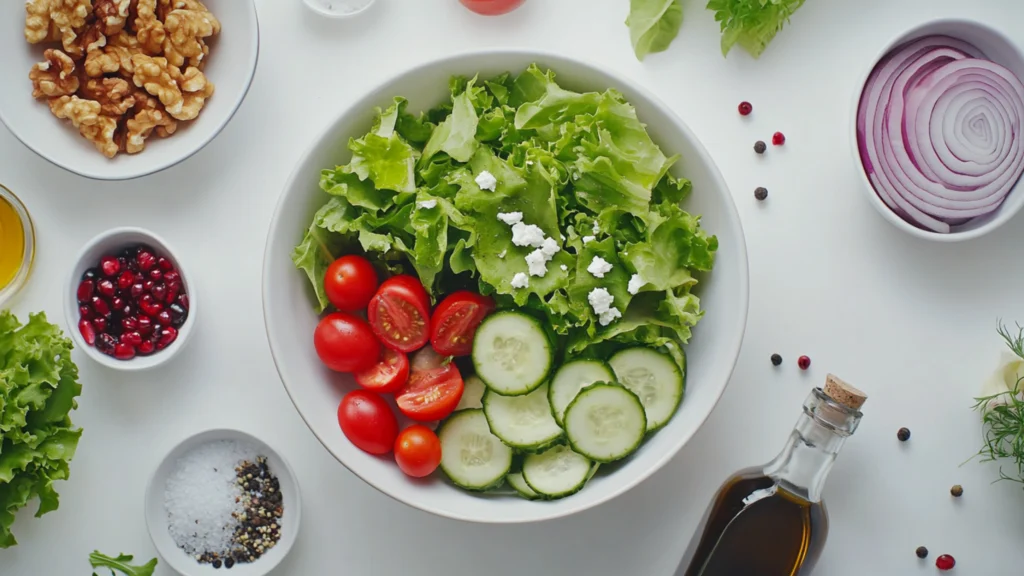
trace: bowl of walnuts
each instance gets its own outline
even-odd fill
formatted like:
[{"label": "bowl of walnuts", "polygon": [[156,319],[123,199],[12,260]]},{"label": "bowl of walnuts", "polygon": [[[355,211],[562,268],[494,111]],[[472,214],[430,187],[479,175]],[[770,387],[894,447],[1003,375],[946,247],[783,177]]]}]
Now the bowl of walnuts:
[{"label": "bowl of walnuts", "polygon": [[0,10],[0,64],[0,118],[20,141],[50,162],[82,176],[104,180],[124,180],[155,173],[185,160],[206,145],[226,126],[246,95],[255,73],[259,49],[258,21],[254,0],[175,0],[27,0],[23,2],[4,2]]}]

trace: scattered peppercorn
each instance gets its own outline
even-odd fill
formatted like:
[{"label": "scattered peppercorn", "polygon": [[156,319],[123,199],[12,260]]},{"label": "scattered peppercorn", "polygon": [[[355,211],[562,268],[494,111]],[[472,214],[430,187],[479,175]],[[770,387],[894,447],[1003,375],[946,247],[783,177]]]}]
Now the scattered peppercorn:
[{"label": "scattered peppercorn", "polygon": [[952,496],[958,498],[963,495],[963,489],[961,485],[957,484],[952,487],[950,491]]},{"label": "scattered peppercorn", "polygon": [[920,546],[916,549],[916,553],[917,557],[922,558],[922,559],[927,557],[928,555],[928,549],[924,546]]},{"label": "scattered peppercorn", "polygon": [[778,146],[785,144],[785,136],[781,132],[777,132],[773,134],[772,141],[773,145]]},{"label": "scattered peppercorn", "polygon": [[217,569],[221,568],[223,562],[219,559],[212,561],[212,564],[213,568]]},{"label": "scattered peppercorn", "polygon": [[807,355],[803,355],[798,358],[798,365],[801,370],[806,370],[811,366],[811,360]]},{"label": "scattered peppercorn", "polygon": [[771,355],[771,363],[775,366],[780,366],[783,360],[781,356],[782,355],[780,355],[776,353]]},{"label": "scattered peppercorn", "polygon": [[754,151],[758,154],[763,154],[766,150],[766,145],[764,141],[760,141],[755,142]]},{"label": "scattered peppercorn", "polygon": [[235,563],[234,559],[230,557],[225,560],[224,565],[225,567],[229,569],[233,567]]},{"label": "scattered peppercorn", "polygon": [[936,560],[936,567],[940,570],[944,571],[952,569],[956,564],[955,560],[952,556],[947,554],[944,554],[939,556]]},{"label": "scattered peppercorn", "polygon": [[764,201],[768,195],[768,190],[764,187],[757,187],[754,192],[755,198],[760,201]]},{"label": "scattered peppercorn", "polygon": [[905,427],[901,427],[897,433],[897,437],[899,441],[904,442],[910,439],[911,433],[909,429]]},{"label": "scattered peppercorn", "polygon": [[739,104],[738,109],[739,113],[743,116],[749,115],[752,111],[752,105],[748,102],[744,101]]}]

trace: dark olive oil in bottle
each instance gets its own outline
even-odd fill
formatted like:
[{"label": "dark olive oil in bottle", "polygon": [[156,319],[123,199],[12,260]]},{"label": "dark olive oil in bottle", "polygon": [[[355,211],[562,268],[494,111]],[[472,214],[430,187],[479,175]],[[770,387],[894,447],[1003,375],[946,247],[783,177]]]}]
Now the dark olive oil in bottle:
[{"label": "dark olive oil in bottle", "polygon": [[839,450],[847,437],[853,433],[861,417],[859,409],[867,398],[863,393],[829,374],[824,390],[815,388],[804,403],[804,411],[781,454],[765,466],[741,470],[724,482],[708,509],[675,576],[807,576],[813,568],[826,542],[828,531],[828,515],[821,497],[821,489]]}]

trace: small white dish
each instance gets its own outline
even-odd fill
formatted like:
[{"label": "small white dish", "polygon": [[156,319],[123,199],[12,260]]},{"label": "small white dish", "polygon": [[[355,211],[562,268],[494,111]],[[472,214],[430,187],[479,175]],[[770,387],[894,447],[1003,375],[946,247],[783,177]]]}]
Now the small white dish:
[{"label": "small white dish", "polygon": [[926,36],[945,35],[971,43],[983,52],[990,60],[1007,68],[1019,78],[1024,79],[1024,56],[1016,45],[1002,33],[982,23],[965,19],[937,19],[922,24],[897,36],[882,47],[858,80],[853,98],[850,120],[850,132],[851,150],[857,171],[863,183],[862,189],[871,205],[890,223],[901,230],[915,237],[938,242],[955,242],[978,238],[1000,227],[1018,213],[1024,205],[1024,188],[1019,180],[996,211],[986,215],[975,218],[963,224],[952,226],[950,233],[945,234],[919,228],[903,219],[886,205],[875,190],[864,169],[860,154],[857,129],[857,119],[862,91],[870,75],[878,63],[895,48],[909,41]]},{"label": "small white dish", "polygon": [[259,27],[254,0],[206,0],[207,6],[222,24],[222,32],[210,41],[211,53],[204,72],[216,86],[216,90],[196,120],[183,124],[173,136],[165,139],[151,138],[142,153],[131,155],[123,153],[112,159],[106,158],[68,123],[53,116],[46,102],[33,99],[29,71],[35,63],[43,61],[43,51],[49,47],[59,47],[59,43],[31,45],[25,41],[25,2],[3,2],[0,9],[0,75],[5,81],[0,84],[0,119],[21,142],[45,159],[62,168],[88,178],[102,180],[128,180],[158,172],[186,160],[214,139],[230,121],[247,94],[256,70],[259,50]]},{"label": "small white dish", "polygon": [[377,0],[303,0],[305,5],[314,12],[325,17],[337,19],[343,19],[359,15],[371,7]]},{"label": "small white dish", "polygon": [[[115,370],[132,371],[146,370],[165,363],[183,348],[191,335],[196,320],[197,306],[196,288],[188,271],[168,243],[152,232],[139,228],[124,227],[112,229],[93,238],[80,251],[67,280],[64,301],[65,316],[68,330],[74,340],[76,347],[102,365]],[[127,247],[141,244],[149,245],[161,256],[165,257],[173,263],[181,277],[183,288],[189,299],[188,317],[180,329],[177,339],[163,350],[148,356],[137,356],[130,360],[119,360],[101,353],[96,347],[87,344],[78,327],[80,316],[77,289],[86,270],[92,267],[97,267],[101,258],[106,255],[115,255]]]},{"label": "small white dish", "polygon": [[[189,437],[173,448],[154,472],[146,489],[145,513],[147,526],[152,541],[163,561],[183,576],[204,576],[228,574],[235,576],[262,576],[272,571],[283,559],[294,545],[301,522],[301,500],[299,486],[293,470],[279,454],[264,442],[245,432],[229,429],[212,429]],[[229,570],[223,567],[218,570],[209,564],[201,564],[176,545],[169,532],[164,499],[166,481],[174,471],[178,460],[192,450],[204,444],[222,440],[230,440],[254,445],[261,455],[266,457],[269,468],[278,479],[283,500],[282,531],[279,543],[254,562],[236,564]]]}]

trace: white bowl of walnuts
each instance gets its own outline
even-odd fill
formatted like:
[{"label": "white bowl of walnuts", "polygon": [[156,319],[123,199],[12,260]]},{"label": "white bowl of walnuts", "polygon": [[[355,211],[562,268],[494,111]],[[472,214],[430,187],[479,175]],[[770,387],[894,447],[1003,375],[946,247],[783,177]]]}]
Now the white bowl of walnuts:
[{"label": "white bowl of walnuts", "polygon": [[253,0],[192,0],[28,0],[24,2],[2,2],[0,14],[0,79],[0,118],[24,144],[54,164],[85,177],[106,180],[123,180],[151,174],[179,163],[205,146],[225,127],[245,97],[255,72],[259,48],[259,29]]}]

